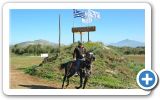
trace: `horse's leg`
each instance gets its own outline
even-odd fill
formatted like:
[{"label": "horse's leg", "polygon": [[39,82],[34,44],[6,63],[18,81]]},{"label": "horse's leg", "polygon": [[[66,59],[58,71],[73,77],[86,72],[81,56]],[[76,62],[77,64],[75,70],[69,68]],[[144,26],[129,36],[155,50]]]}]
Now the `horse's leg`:
[{"label": "horse's leg", "polygon": [[72,66],[74,65],[71,63],[70,64],[66,72],[67,72],[66,79],[67,77],[67,82],[66,87],[68,87],[69,83],[69,78],[73,76],[75,74],[75,70]]},{"label": "horse's leg", "polygon": [[65,67],[65,74],[63,78],[62,89],[64,88],[64,83],[66,80],[68,71],[68,67]]},{"label": "horse's leg", "polygon": [[82,73],[82,71],[80,71],[80,86],[79,87],[75,87],[78,89],[82,87],[83,80],[82,76],[83,78]]},{"label": "horse's leg", "polygon": [[62,87],[63,90],[64,87],[64,83],[66,79],[66,75],[64,75]]},{"label": "horse's leg", "polygon": [[87,75],[84,80],[83,89],[85,89],[86,84],[88,80],[88,79]]},{"label": "horse's leg", "polygon": [[74,73],[70,73],[67,77],[67,82],[66,87],[68,87],[69,83],[69,78],[73,76],[75,73],[74,71]]},{"label": "horse's leg", "polygon": [[66,89],[68,87],[69,83],[69,78],[67,76],[67,80]]}]

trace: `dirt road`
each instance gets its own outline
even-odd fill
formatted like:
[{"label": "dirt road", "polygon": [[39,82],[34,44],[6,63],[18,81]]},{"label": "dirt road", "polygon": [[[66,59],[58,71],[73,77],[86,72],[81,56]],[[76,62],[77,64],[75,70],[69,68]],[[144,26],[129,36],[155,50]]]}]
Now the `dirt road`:
[{"label": "dirt road", "polygon": [[[39,78],[35,76],[30,76],[32,75],[25,74],[23,70],[19,70],[28,66],[30,66],[36,64],[40,64],[42,60],[41,58],[37,57],[19,57],[15,56],[17,57],[12,57],[11,61],[10,72],[10,88],[13,89],[57,89],[61,88],[61,84],[62,84],[61,82],[53,81],[51,81]],[[72,88],[72,86],[71,86],[67,88]]]},{"label": "dirt road", "polygon": [[57,89],[61,87],[61,84],[60,84],[56,82],[46,80],[38,78],[38,77],[33,76],[26,74],[21,70],[13,69],[11,67],[10,74],[10,88],[13,89]]}]

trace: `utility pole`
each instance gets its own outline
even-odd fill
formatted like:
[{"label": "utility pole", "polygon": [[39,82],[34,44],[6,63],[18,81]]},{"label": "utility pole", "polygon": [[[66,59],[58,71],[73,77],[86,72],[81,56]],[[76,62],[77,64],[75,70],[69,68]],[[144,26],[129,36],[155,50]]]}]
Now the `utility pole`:
[{"label": "utility pole", "polygon": [[61,15],[59,13],[59,52],[60,54],[61,42]]},{"label": "utility pole", "polygon": [[82,32],[80,32],[80,40],[82,44]]},{"label": "utility pole", "polygon": [[88,42],[90,42],[89,34],[89,30],[88,33]]}]

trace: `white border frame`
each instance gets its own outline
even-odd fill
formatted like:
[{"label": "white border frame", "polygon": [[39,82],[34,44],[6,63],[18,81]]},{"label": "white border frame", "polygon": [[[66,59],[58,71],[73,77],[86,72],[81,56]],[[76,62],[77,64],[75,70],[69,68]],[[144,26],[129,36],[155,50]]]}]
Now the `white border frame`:
[{"label": "white border frame", "polygon": [[9,23],[9,10],[12,9],[74,9],[72,8],[77,9],[144,9],[145,11],[145,69],[151,69],[151,8],[149,4],[145,3],[6,3],[3,7],[3,90],[4,94],[9,95],[146,95],[150,94],[150,91],[145,91],[141,89],[83,89],[85,90],[81,89],[10,89],[9,84],[10,83],[9,78],[9,34],[10,30]]}]

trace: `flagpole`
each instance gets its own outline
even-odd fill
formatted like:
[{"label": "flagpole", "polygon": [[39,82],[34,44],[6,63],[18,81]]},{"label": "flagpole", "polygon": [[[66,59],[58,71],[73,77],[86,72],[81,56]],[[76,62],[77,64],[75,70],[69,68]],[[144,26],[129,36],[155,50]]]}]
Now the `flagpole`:
[{"label": "flagpole", "polygon": [[60,54],[61,42],[61,15],[59,13],[59,52]]},{"label": "flagpole", "polygon": [[[89,30],[88,33],[88,43],[90,41],[89,38]],[[88,26],[89,28],[89,24],[88,22]],[[88,12],[89,12],[89,11],[88,10]]]},{"label": "flagpole", "polygon": [[[72,30],[73,34],[73,44],[75,42],[75,38],[74,33]],[[72,18],[73,24],[73,29],[74,27],[74,17],[73,15],[73,20]],[[74,15],[74,13],[72,14]]]}]

